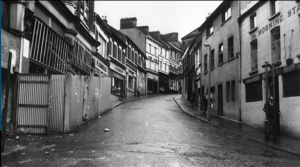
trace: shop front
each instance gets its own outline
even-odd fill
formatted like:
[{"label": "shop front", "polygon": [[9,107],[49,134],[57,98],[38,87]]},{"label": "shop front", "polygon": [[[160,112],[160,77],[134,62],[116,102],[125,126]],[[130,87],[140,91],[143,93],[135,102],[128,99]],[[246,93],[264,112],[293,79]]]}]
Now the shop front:
[{"label": "shop front", "polygon": [[148,87],[147,85],[147,90],[149,94],[157,94],[158,92],[158,85],[159,81],[158,83],[159,79],[158,76],[148,73],[147,79],[148,85],[147,83]]},{"label": "shop front", "polygon": [[125,87],[126,82],[125,78],[126,74],[126,70],[124,68],[126,67],[122,67],[122,68],[111,62],[110,65],[111,72],[110,70],[109,74],[110,72],[111,82],[111,94],[113,95],[112,97],[112,101],[115,101],[123,98],[125,94]]},{"label": "shop front", "polygon": [[136,95],[136,78],[137,74],[136,71],[135,71],[131,69],[128,69],[126,70],[127,74],[127,90],[126,94],[127,92],[126,97],[129,98],[127,97],[132,97]]}]

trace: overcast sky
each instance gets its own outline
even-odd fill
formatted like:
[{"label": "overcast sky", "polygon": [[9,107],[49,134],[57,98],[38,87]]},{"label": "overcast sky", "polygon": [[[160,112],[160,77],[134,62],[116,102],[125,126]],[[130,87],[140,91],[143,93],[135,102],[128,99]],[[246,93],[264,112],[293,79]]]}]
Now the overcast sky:
[{"label": "overcast sky", "polygon": [[120,18],[137,17],[137,26],[149,26],[149,31],[160,31],[161,34],[164,34],[174,32],[179,32],[179,41],[181,41],[181,38],[189,33],[201,25],[205,20],[208,13],[212,13],[219,5],[223,1],[95,1],[95,12],[102,16],[107,16],[108,24],[117,29],[118,31],[120,28]]}]

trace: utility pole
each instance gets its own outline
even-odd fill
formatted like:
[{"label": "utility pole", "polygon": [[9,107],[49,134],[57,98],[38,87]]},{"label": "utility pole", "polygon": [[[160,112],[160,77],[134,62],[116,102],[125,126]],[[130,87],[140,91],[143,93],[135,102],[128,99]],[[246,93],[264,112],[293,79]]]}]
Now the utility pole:
[{"label": "utility pole", "polygon": [[[268,102],[268,68],[270,64],[266,61],[264,65],[263,64],[262,68],[265,68],[265,102],[266,100],[265,104],[269,103]],[[265,140],[268,141],[270,140],[270,133],[269,122],[268,118],[269,114],[269,108],[267,104],[266,107],[267,105],[266,111],[267,109],[265,119]]]}]

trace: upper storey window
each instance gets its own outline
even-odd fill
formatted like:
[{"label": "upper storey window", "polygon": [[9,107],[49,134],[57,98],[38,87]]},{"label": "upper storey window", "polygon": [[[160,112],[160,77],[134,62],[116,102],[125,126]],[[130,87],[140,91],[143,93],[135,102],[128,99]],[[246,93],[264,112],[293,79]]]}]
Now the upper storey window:
[{"label": "upper storey window", "polygon": [[209,25],[206,32],[208,33],[206,34],[208,38],[213,32],[213,24],[212,23],[210,24]]},{"label": "upper storey window", "polygon": [[85,0],[83,0],[81,1],[80,12],[80,19],[87,25],[88,25],[89,15],[89,1]]},{"label": "upper storey window", "polygon": [[271,10],[270,8],[271,13],[271,17],[272,16],[277,13],[279,12],[279,1],[275,0],[276,1],[270,1],[270,6]]},{"label": "upper storey window", "polygon": [[228,9],[222,13],[222,22],[224,22],[230,18],[231,16],[231,7],[228,7],[230,8],[226,8]]}]

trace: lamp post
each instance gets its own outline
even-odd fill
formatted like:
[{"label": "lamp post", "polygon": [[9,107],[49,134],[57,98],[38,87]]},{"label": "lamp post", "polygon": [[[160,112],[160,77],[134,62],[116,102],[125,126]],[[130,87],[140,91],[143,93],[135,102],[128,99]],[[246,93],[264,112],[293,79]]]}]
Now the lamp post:
[{"label": "lamp post", "polygon": [[208,104],[207,111],[207,120],[210,121],[211,111],[211,88],[210,90],[211,84],[211,46],[209,44],[205,43],[204,42],[204,46],[207,47],[208,47],[209,51],[208,49],[208,60],[209,58],[208,63],[208,102],[207,106]]}]

